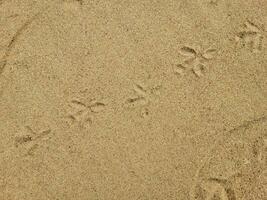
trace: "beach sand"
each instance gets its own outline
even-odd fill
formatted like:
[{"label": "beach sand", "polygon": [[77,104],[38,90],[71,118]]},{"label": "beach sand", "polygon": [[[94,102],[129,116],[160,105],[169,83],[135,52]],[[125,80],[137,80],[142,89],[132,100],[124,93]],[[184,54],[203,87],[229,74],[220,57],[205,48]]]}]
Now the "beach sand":
[{"label": "beach sand", "polygon": [[0,0],[0,200],[264,200],[267,196],[267,12],[267,1],[259,0],[81,0]]}]

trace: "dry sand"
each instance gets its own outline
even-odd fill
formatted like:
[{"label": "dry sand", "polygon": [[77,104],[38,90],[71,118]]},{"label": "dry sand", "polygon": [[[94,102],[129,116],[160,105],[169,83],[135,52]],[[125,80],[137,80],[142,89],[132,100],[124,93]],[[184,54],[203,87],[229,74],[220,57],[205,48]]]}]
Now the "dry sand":
[{"label": "dry sand", "polygon": [[267,196],[267,170],[266,166],[267,140],[267,0],[261,0],[49,0],[0,0],[0,200],[264,200]]}]

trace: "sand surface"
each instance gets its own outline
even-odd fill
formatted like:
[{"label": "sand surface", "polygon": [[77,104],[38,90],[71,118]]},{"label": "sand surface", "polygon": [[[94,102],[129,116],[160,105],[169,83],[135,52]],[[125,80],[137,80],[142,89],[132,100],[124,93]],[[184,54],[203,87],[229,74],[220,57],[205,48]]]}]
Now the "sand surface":
[{"label": "sand surface", "polygon": [[49,0],[0,0],[0,200],[266,200],[267,194],[267,14],[267,0],[261,0]]}]

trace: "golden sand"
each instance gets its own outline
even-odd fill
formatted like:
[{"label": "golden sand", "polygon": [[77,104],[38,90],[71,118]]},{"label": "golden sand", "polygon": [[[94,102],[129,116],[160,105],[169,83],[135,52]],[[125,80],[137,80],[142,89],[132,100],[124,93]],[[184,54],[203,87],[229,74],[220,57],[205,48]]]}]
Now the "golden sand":
[{"label": "golden sand", "polygon": [[264,200],[267,196],[267,98],[267,0],[78,0],[0,0],[0,200]]}]

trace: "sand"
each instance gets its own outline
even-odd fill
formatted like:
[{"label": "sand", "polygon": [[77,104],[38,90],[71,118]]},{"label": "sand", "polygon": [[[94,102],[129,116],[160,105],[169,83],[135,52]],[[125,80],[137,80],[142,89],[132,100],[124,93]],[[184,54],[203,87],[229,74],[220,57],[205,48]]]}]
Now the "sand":
[{"label": "sand", "polygon": [[267,71],[267,1],[263,0],[102,0],[0,0],[0,200],[264,200],[267,196]]}]

